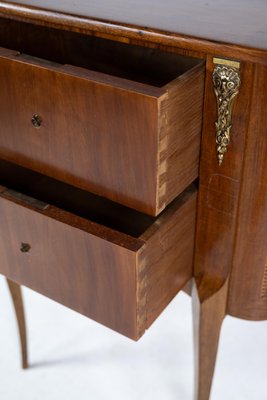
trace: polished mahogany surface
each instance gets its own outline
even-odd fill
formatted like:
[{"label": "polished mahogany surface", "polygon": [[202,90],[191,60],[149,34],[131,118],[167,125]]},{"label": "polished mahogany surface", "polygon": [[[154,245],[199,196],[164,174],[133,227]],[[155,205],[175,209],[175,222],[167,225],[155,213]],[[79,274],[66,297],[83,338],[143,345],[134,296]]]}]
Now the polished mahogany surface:
[{"label": "polished mahogany surface", "polygon": [[[204,77],[204,63],[200,60],[158,51],[97,38],[84,42],[83,36],[72,32],[63,36],[57,34],[58,30],[33,30],[30,24],[14,25],[7,20],[0,20],[0,43],[20,51],[26,55],[0,48],[0,85],[2,89],[0,100],[0,117],[2,129],[0,133],[0,151],[1,157],[92,192],[151,215],[157,215],[198,176],[199,152],[201,132]],[[31,120],[36,113],[42,118],[41,126],[36,129]],[[164,86],[163,76],[173,79]],[[16,119],[10,118],[10,114],[16,114]],[[43,53],[42,48],[50,49]],[[37,42],[31,39],[36,36]],[[35,57],[46,58],[41,60]]]},{"label": "polished mahogany surface", "polygon": [[[2,160],[0,164],[0,181],[9,188],[0,186],[0,213],[1,217],[0,236],[0,252],[2,256],[0,267],[0,273],[18,283],[22,284],[131,338],[137,340],[161,313],[176,294],[192,276],[196,202],[197,189],[193,184],[177,198],[156,220],[71,186]],[[120,213],[122,217],[122,225],[118,222]]]},{"label": "polished mahogany surface", "polygon": [[267,25],[266,21],[267,5],[266,0],[256,0],[252,2],[248,0],[169,0],[165,1],[157,0],[89,0],[61,0],[54,2],[47,0],[20,0],[13,2],[1,2],[1,5],[10,4],[16,4],[20,6],[30,6],[40,9],[44,9],[66,14],[109,21],[155,29],[225,43],[235,44],[260,49],[267,49]]},{"label": "polished mahogany surface", "polygon": [[[208,400],[211,386],[222,322],[227,314],[237,317],[255,320],[267,319],[267,292],[266,225],[267,205],[266,183],[267,171],[266,154],[267,120],[266,116],[267,64],[267,2],[262,0],[253,2],[237,0],[189,1],[168,0],[162,3],[158,0],[130,1],[61,1],[51,4],[46,0],[33,0],[14,3],[0,1],[0,10],[2,21],[2,46],[8,49],[13,48],[12,41],[18,36],[13,32],[10,36],[4,26],[27,23],[31,31],[45,27],[52,35],[52,29],[97,38],[123,43],[131,48],[136,45],[151,49],[158,49],[183,56],[201,58],[205,63],[205,80],[203,118],[195,244],[193,273],[190,268],[183,270],[190,275],[178,273],[175,266],[189,254],[181,248],[181,241],[185,242],[185,248],[192,248],[192,234],[183,235],[184,227],[188,226],[189,217],[195,216],[196,207],[189,206],[188,212],[163,221],[162,228],[155,231],[156,222],[137,238],[130,237],[130,241],[145,241],[142,251],[123,246],[127,257],[133,252],[141,256],[132,260],[130,271],[136,279],[136,287],[132,289],[132,301],[128,301],[128,310],[139,310],[127,314],[134,328],[127,331],[129,336],[137,325],[147,327],[163,309],[181,285],[176,280],[193,277],[193,298],[195,342],[195,400]],[[223,164],[219,166],[216,151],[216,123],[218,115],[213,76],[216,65],[214,61],[215,55],[228,65],[227,70],[231,76],[232,60],[240,60],[240,91],[234,102],[231,125],[231,140]],[[113,256],[124,265],[122,246],[110,239],[102,246],[108,248],[112,242]],[[121,295],[127,293],[127,279],[114,273],[112,282],[118,283]],[[126,314],[120,313],[116,330],[125,331]],[[15,236],[19,228],[13,212],[9,212]],[[186,90],[181,98],[189,98],[196,104],[196,97]],[[112,317],[112,313],[104,315],[96,308],[96,318]],[[95,257],[94,262],[102,268],[101,257]],[[97,234],[94,241],[101,244],[103,237]],[[107,232],[107,227],[98,225],[99,232]],[[162,268],[162,248],[166,262]],[[3,251],[4,256],[12,257],[11,252]],[[12,269],[15,262],[5,263]],[[181,120],[185,122],[185,113],[181,113]],[[115,239],[120,239],[123,233],[119,232]],[[89,234],[85,232],[86,239],[89,244]],[[90,238],[91,247],[94,251],[94,243]],[[66,41],[60,41],[60,46],[64,46]],[[172,106],[176,110],[176,100]],[[172,290],[172,284],[178,285]],[[53,292],[58,295],[56,287]],[[74,228],[69,222],[68,227]]]},{"label": "polished mahogany surface", "polygon": [[267,217],[267,187],[266,183],[267,173],[267,163],[266,159],[267,149],[267,101],[266,97],[267,87],[267,68],[259,65],[254,65],[251,75],[254,79],[251,94],[250,116],[246,139],[246,146],[244,152],[244,160],[242,180],[242,184],[240,192],[240,200],[235,250],[230,285],[228,307],[228,313],[241,318],[252,320],[267,320],[267,229],[266,225]]}]

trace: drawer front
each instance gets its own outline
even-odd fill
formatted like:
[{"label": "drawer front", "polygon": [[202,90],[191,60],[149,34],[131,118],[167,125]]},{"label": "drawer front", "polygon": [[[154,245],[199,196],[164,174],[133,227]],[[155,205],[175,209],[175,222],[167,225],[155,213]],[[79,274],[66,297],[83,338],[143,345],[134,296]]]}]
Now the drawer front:
[{"label": "drawer front", "polygon": [[195,190],[191,190],[170,208],[139,239],[117,232],[64,211],[53,206],[49,206],[0,187],[0,250],[1,254],[0,273],[17,282],[28,287],[111,328],[133,339],[137,340],[151,324],[192,275],[192,266],[196,197]]},{"label": "drawer front", "polygon": [[2,49],[0,53],[0,83],[1,87],[0,106],[1,131],[0,136],[0,156],[6,159],[92,192],[151,215],[156,215],[197,177],[202,113],[203,75],[203,66],[197,66],[168,87],[158,88],[75,67],[51,63]]}]

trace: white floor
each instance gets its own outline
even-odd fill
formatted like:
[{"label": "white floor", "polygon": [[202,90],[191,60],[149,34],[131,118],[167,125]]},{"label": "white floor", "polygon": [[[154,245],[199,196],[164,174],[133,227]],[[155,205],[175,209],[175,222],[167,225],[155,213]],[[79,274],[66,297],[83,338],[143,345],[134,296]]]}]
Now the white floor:
[{"label": "white floor", "polygon": [[[17,331],[12,306],[4,279],[0,279],[0,400],[165,400],[193,400],[193,369],[191,303],[190,298],[184,294],[179,294],[152,327],[138,343],[133,342],[25,288],[24,293],[27,315],[31,369],[24,371],[20,369]],[[228,317],[224,325],[213,389],[212,400],[267,400],[267,322],[254,323],[242,321]]]}]

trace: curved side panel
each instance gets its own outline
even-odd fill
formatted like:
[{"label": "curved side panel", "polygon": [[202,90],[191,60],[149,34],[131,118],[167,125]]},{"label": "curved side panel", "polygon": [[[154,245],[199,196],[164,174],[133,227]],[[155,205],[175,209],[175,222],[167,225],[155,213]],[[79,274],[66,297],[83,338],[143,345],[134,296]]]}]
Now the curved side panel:
[{"label": "curved side panel", "polygon": [[244,158],[244,168],[239,207],[235,254],[234,255],[233,270],[230,285],[230,296],[228,306],[228,313],[234,316],[246,319],[255,320],[260,320],[267,319],[267,184],[267,100],[266,96],[267,90],[267,68],[259,65],[255,66],[255,76],[251,102],[250,121]]}]

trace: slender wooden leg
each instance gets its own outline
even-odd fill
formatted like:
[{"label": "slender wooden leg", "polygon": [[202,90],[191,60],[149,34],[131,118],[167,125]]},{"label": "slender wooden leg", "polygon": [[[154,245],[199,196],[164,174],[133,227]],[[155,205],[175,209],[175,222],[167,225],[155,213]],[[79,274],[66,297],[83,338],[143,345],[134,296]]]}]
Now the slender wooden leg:
[{"label": "slender wooden leg", "polygon": [[25,369],[28,367],[27,344],[26,329],[26,327],[23,302],[22,296],[21,289],[20,285],[19,285],[8,279],[7,278],[7,282],[12,299],[15,310],[19,332],[21,346],[22,368]]},{"label": "slender wooden leg", "polygon": [[226,305],[228,286],[227,281],[220,290],[202,303],[200,302],[196,285],[194,283],[192,293],[193,309],[195,360],[195,400],[209,400],[215,366],[219,340],[220,336],[221,326],[225,316],[226,310]]}]

